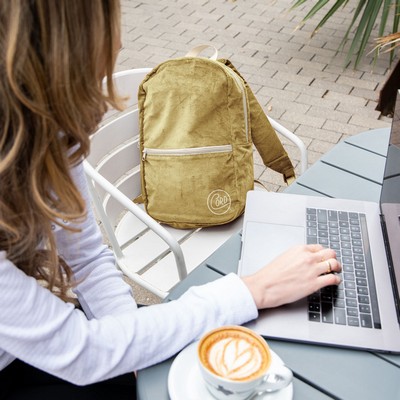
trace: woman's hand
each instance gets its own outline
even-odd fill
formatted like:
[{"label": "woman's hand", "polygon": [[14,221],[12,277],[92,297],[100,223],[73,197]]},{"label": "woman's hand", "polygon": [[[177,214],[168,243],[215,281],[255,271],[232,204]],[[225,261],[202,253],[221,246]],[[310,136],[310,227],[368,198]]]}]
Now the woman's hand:
[{"label": "woman's hand", "polygon": [[334,250],[324,248],[320,245],[300,245],[292,248],[276,258],[270,263],[254,274],[249,276],[243,277],[243,280],[248,287],[253,297],[258,309],[276,307],[284,304],[293,302],[305,297],[323,287],[331,285],[338,285],[340,282],[340,277],[332,272],[341,272],[341,266],[336,259],[336,254]]}]

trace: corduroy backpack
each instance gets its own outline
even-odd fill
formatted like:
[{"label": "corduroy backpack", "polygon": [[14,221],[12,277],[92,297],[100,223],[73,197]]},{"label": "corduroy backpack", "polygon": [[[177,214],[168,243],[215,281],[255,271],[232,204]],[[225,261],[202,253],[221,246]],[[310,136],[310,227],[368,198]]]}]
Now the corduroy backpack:
[{"label": "corduroy backpack", "polygon": [[282,174],[286,183],[295,177],[293,166],[287,154],[264,112],[248,85],[228,59],[217,59],[217,50],[211,58],[199,57],[200,52],[210,46],[197,46],[184,57],[165,61],[153,69],[141,83],[138,94],[140,134],[142,193],[141,198],[148,214],[158,221],[179,228],[193,228],[224,224],[233,221],[244,212],[246,193],[254,187],[253,148],[254,143],[266,166]]}]

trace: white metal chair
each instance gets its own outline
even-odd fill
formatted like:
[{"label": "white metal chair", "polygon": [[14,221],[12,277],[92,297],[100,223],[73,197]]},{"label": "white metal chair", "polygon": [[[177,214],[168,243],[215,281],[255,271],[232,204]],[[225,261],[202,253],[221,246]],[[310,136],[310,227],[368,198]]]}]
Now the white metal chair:
[{"label": "white metal chair", "polygon": [[[150,69],[144,68],[124,71],[115,73],[113,77],[119,94],[129,97],[127,104],[130,109],[121,113],[111,109],[106,115],[104,123],[92,137],[91,151],[84,164],[94,205],[115,254],[118,266],[126,276],[163,299],[171,288],[211,254],[233,234],[241,229],[242,218],[222,226],[190,230],[180,230],[159,224],[145,212],[143,208],[131,201],[141,193],[140,158],[138,143],[139,128],[137,102],[138,86]],[[279,132],[298,146],[301,153],[301,173],[307,168],[307,152],[303,143],[299,138],[275,121],[271,120],[273,127]]]}]

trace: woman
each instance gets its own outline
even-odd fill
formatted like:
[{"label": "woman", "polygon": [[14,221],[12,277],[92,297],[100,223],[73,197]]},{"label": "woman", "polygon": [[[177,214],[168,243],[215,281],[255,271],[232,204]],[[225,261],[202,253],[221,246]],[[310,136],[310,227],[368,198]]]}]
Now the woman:
[{"label": "woman", "polygon": [[[291,249],[256,274],[242,279],[232,274],[210,284],[191,289],[177,301],[138,309],[128,286],[115,267],[113,255],[102,242],[102,238],[92,212],[81,161],[89,151],[89,138],[109,105],[121,109],[121,102],[113,91],[111,76],[120,43],[120,8],[117,0],[1,0],[0,5],[0,303],[0,399],[67,398],[134,398],[134,371],[166,359],[211,328],[226,324],[241,324],[257,317],[257,310],[298,300],[324,286],[339,283],[339,277],[331,272],[339,272],[341,268],[333,251],[317,245],[301,246]],[[106,75],[109,84],[107,97],[102,93],[101,82]]]}]

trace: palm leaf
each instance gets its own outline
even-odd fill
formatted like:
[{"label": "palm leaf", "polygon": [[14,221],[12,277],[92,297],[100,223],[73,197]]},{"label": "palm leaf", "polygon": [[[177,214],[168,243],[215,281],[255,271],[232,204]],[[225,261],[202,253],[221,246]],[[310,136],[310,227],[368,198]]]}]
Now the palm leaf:
[{"label": "palm leaf", "polygon": [[388,19],[391,3],[392,5],[392,0],[385,0],[383,6],[382,15],[379,30],[379,36],[383,36],[385,27]]},{"label": "palm leaf", "polygon": [[[398,32],[399,23],[400,19],[400,0],[397,0],[395,6],[394,17],[393,22],[392,33],[394,33]],[[392,62],[394,58],[394,48],[393,48],[390,55],[390,62]]]},{"label": "palm leaf", "polygon": [[364,51],[381,6],[376,0],[369,0],[365,7],[364,12],[360,20],[357,30],[346,59],[346,63],[349,62],[354,55],[356,56],[355,65],[358,65],[364,53]]},{"label": "palm leaf", "polygon": [[[343,50],[349,41],[349,36],[355,27],[354,37],[351,39],[344,65],[349,65],[354,58],[354,69],[358,66],[362,59],[380,11],[382,10],[379,27],[379,36],[383,36],[391,11],[394,11],[392,33],[397,32],[400,19],[400,0],[359,0],[357,6],[353,12],[353,17],[337,50]],[[349,0],[335,0],[333,5],[318,23],[310,36],[314,36],[340,7],[344,7],[348,4]],[[301,24],[303,24],[329,3],[329,0],[318,0],[308,13],[301,19]],[[291,8],[292,9],[296,8],[306,3],[306,0],[296,0]],[[394,57],[392,48],[391,61]]]},{"label": "palm leaf", "polygon": [[[329,0],[318,0],[317,2],[302,20],[298,26],[297,25],[296,29],[303,25],[309,19],[313,16],[323,7],[327,4]],[[299,0],[290,8],[293,9],[300,6],[301,5],[307,1],[305,0]]]},{"label": "palm leaf", "polygon": [[337,0],[335,4],[332,7],[322,19],[318,24],[314,30],[312,34],[313,37],[318,31],[328,20],[343,4],[344,7],[349,0]]},{"label": "palm leaf", "polygon": [[308,0],[299,0],[289,9],[291,10],[300,6],[306,2]]},{"label": "palm leaf", "polygon": [[[393,51],[394,48],[400,46],[400,34],[398,31],[397,33],[386,35],[388,36],[381,37],[376,40],[377,44],[373,51],[377,51],[379,52],[383,50],[384,50],[383,52],[389,52]],[[383,49],[389,46],[389,48],[385,50]]]}]

